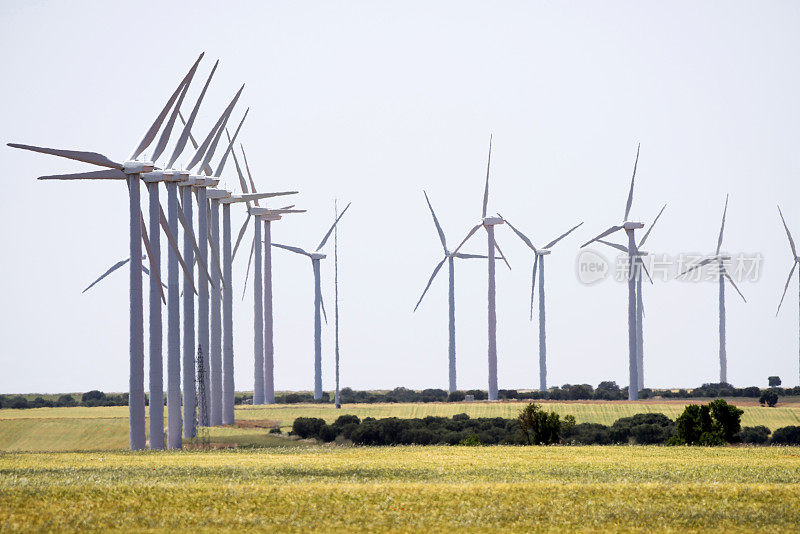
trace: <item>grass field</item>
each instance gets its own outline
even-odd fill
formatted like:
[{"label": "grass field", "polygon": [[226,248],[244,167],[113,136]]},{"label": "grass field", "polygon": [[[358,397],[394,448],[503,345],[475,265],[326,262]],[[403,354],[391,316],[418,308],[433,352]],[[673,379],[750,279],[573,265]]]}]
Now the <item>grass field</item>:
[{"label": "grass field", "polygon": [[350,448],[314,446],[306,449],[290,448],[186,452],[0,453],[0,531],[63,530],[242,530],[274,528],[283,532],[332,531],[336,529],[363,532],[421,530],[439,532],[498,530],[520,532],[549,530],[706,531],[793,531],[800,522],[800,448],[545,447],[416,447]]},{"label": "grass field", "polygon": [[[126,449],[128,444],[127,407],[66,408],[43,408],[22,410],[0,409],[0,451],[61,451]],[[340,411],[327,404],[310,404],[255,406],[243,405],[236,408],[236,420],[277,420],[284,429],[289,428],[296,417],[321,417],[332,423],[341,414],[354,414],[360,417],[423,417],[428,415],[449,416],[459,413],[467,413],[473,417],[515,417],[526,403],[520,402],[475,403],[381,404],[345,405]],[[657,401],[630,403],[621,401],[609,402],[577,402],[544,402],[545,408],[563,415],[573,414],[578,422],[594,422],[611,425],[618,418],[644,412],[660,412],[674,419],[683,411],[686,401]],[[745,410],[741,423],[746,426],[763,425],[773,429],[789,425],[800,425],[800,404],[788,404],[774,408],[754,407],[752,400],[730,399]],[[264,431],[233,428],[213,428],[208,430],[209,437],[215,442],[257,444]]]}]

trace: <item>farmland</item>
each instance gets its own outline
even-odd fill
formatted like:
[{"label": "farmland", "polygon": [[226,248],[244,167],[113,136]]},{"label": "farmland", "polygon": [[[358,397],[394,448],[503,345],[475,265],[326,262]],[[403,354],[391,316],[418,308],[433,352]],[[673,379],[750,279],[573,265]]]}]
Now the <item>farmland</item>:
[{"label": "farmland", "polygon": [[[128,408],[123,406],[101,407],[40,408],[23,410],[0,409],[0,451],[60,451],[125,449],[128,444]],[[339,411],[329,404],[308,404],[257,406],[241,405],[236,408],[236,420],[269,420],[278,422],[285,431],[297,417],[320,417],[331,423],[341,414],[354,414],[360,417],[398,417],[451,416],[458,413],[466,413],[473,417],[499,417],[514,418],[525,404],[521,402],[475,403],[360,404],[346,405]],[[543,406],[562,415],[572,414],[578,422],[594,422],[609,425],[619,418],[645,412],[661,412],[674,420],[681,412],[688,401],[621,402],[543,402]],[[775,408],[765,408],[741,399],[730,399],[745,410],[742,420],[744,426],[764,425],[773,430],[786,425],[800,425],[800,403],[787,403]],[[215,441],[253,444],[253,439],[262,440],[263,431],[234,428],[212,428],[207,431],[210,438]]]},{"label": "farmland", "polygon": [[302,449],[293,447],[265,449],[178,452],[0,453],[0,527],[1,531],[116,529],[121,530],[225,529],[277,528],[283,531],[330,531],[343,528],[356,531],[453,530],[502,530],[515,531],[594,529],[632,530],[745,531],[794,528],[800,521],[800,450],[793,448],[542,447],[418,447],[356,448],[316,446]]}]

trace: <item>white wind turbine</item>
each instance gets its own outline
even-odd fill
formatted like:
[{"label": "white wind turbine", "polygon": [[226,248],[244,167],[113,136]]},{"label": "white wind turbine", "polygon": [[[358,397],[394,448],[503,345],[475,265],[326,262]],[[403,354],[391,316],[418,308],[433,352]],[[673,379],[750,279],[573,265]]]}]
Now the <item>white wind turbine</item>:
[{"label": "white wind turbine", "polygon": [[638,146],[623,222],[619,225],[613,226],[591,240],[583,244],[581,248],[600,240],[620,230],[625,230],[628,238],[628,244],[626,250],[629,260],[628,285],[628,330],[629,352],[629,400],[638,400],[639,380],[637,351],[637,309],[635,265],[634,259],[638,254],[635,238],[635,230],[643,228],[645,224],[628,220],[632,204],[635,178],[639,154]]},{"label": "white wind turbine", "polygon": [[[129,191],[129,238],[130,251],[129,272],[130,276],[129,341],[130,354],[129,363],[129,445],[132,450],[144,449],[146,445],[143,370],[144,360],[142,278],[139,259],[142,255],[143,230],[145,226],[140,204],[140,179],[155,168],[152,161],[136,161],[153,141],[167,115],[190,80],[203,54],[201,54],[132,153],[126,162],[120,163],[96,152],[64,150],[12,143],[7,144],[12,147],[58,156],[104,167],[104,170],[43,177],[39,179],[76,180],[126,180]],[[155,256],[150,249],[148,255],[151,262],[151,268],[160,285],[160,276]],[[168,139],[172,124],[168,124],[165,135]],[[149,242],[145,242],[146,248],[151,249]]]},{"label": "white wind turbine", "polygon": [[545,257],[551,253],[551,248],[583,224],[583,221],[547,244],[543,247],[538,249],[534,246],[528,237],[510,223],[509,221],[498,214],[514,232],[534,253],[534,261],[532,271],[531,300],[530,309],[530,319],[532,322],[534,303],[534,297],[536,284],[537,268],[538,266],[539,284],[539,358],[540,380],[539,390],[543,392],[547,391],[546,343],[545,312],[545,296],[544,267]]},{"label": "white wind turbine", "polygon": [[[295,210],[293,205],[278,209],[270,209],[259,206],[258,199],[254,199],[255,207],[247,203],[248,214],[239,232],[232,254],[234,259],[252,216],[254,223],[254,236],[252,241],[246,276],[243,286],[243,299],[245,293],[251,263],[255,253],[254,286],[254,390],[253,404],[275,404],[274,387],[274,366],[272,266],[271,227],[273,221],[280,220],[283,214],[292,213],[303,213],[307,210]],[[245,193],[257,191],[251,174],[244,149],[240,144],[250,186],[249,190],[234,150],[233,157],[242,190]],[[262,237],[261,222],[264,224]]]},{"label": "white wind turbine", "polygon": [[786,232],[793,258],[793,264],[788,276],[783,293],[776,312],[776,316],[777,316],[787,292],[789,284],[796,268],[800,260],[798,256],[795,244],[779,206],[778,209],[784,228]]},{"label": "white wind turbine", "polygon": [[325,314],[322,298],[320,271],[320,260],[326,258],[326,254],[319,252],[324,246],[339,221],[349,208],[350,202],[338,216],[315,250],[312,253],[298,247],[284,245],[273,242],[272,246],[284,249],[298,254],[307,256],[311,259],[314,277],[315,290],[314,294],[314,399],[318,400],[322,398],[321,341],[321,322],[320,311]]},{"label": "white wind turbine", "polygon": [[426,192],[423,192],[434,222],[444,253],[444,257],[435,267],[413,311],[417,310],[436,276],[446,260],[448,264],[449,276],[448,309],[448,330],[449,334],[448,349],[449,391],[451,393],[457,390],[456,369],[455,307],[455,287],[454,258],[464,259],[479,258],[487,259],[487,256],[461,253],[452,253],[448,250],[444,233],[436,216]]},{"label": "white wind turbine", "polygon": [[[636,294],[637,312],[636,316],[637,324],[637,360],[638,382],[640,391],[645,388],[644,382],[643,353],[643,323],[644,313],[642,287],[642,270],[646,274],[651,283],[653,282],[643,260],[649,254],[641,249],[664,210],[666,206],[665,204],[660,211],[637,246],[637,253],[635,265]],[[627,248],[622,245],[602,240],[597,241],[625,253],[627,253]]]},{"label": "white wind turbine", "polygon": [[719,345],[720,379],[720,383],[727,383],[726,322],[725,299],[725,280],[727,279],[745,303],[745,298],[730,276],[725,267],[725,263],[730,261],[731,256],[720,252],[723,238],[728,202],[728,195],[726,195],[725,207],[723,213],[722,221],[715,255],[704,259],[700,261],[679,275],[681,277],[708,264],[716,264],[716,272],[718,280],[719,294]]},{"label": "white wind turbine", "polygon": [[455,256],[463,245],[482,227],[487,231],[488,261],[488,400],[497,400],[498,393],[497,370],[497,354],[496,331],[497,323],[496,316],[495,249],[510,269],[509,265],[495,240],[494,229],[495,225],[503,224],[503,219],[499,217],[487,217],[489,189],[489,175],[491,158],[492,139],[490,135],[489,151],[485,187],[482,210],[482,219],[480,223],[474,226],[452,254]]}]

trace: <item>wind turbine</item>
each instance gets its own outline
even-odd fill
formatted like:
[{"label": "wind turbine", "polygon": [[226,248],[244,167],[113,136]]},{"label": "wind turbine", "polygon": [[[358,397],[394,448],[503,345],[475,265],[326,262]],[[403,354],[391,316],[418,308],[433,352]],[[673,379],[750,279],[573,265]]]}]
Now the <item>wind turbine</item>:
[{"label": "wind turbine", "polygon": [[531,300],[530,311],[530,319],[532,322],[534,303],[534,296],[536,284],[537,268],[538,265],[539,283],[539,300],[538,304],[539,312],[539,357],[540,379],[540,391],[547,392],[546,342],[545,313],[545,296],[544,267],[545,257],[551,253],[551,248],[583,224],[582,222],[548,243],[543,247],[538,249],[533,245],[530,239],[499,214],[499,217],[503,218],[512,230],[534,253],[534,261],[532,271]]},{"label": "wind turbine", "polygon": [[639,384],[637,330],[637,307],[635,258],[638,254],[635,237],[635,230],[645,228],[643,223],[629,220],[630,211],[632,206],[636,170],[638,165],[639,148],[637,145],[637,152],[623,222],[619,225],[614,225],[596,237],[580,246],[583,248],[592,243],[600,240],[620,230],[625,230],[628,238],[628,244],[626,250],[629,260],[628,285],[628,330],[629,352],[629,400],[638,400]]},{"label": "wind turbine", "polygon": [[[254,233],[246,276],[243,286],[243,299],[249,274],[250,264],[255,253],[254,286],[254,390],[253,404],[274,404],[274,366],[273,321],[271,222],[281,220],[281,215],[288,213],[303,213],[307,210],[296,210],[289,206],[277,210],[260,207],[257,197],[252,207],[247,201],[248,214],[239,232],[232,254],[234,258],[251,218],[253,218]],[[240,144],[250,185],[249,190],[234,150],[233,156],[242,191],[257,193],[243,146]],[[263,240],[263,272],[262,269],[262,242]],[[261,221],[264,225],[262,239]]]},{"label": "wind turbine", "polygon": [[779,206],[778,206],[779,213],[786,232],[792,254],[794,259],[793,264],[788,276],[783,293],[776,312],[776,316],[777,316],[787,292],[789,284],[796,268],[800,260],[797,253],[795,244]]},{"label": "wind turbine", "polygon": [[312,253],[298,247],[291,246],[275,243],[271,245],[280,248],[309,257],[311,260],[313,270],[315,287],[314,308],[314,399],[318,400],[322,398],[321,353],[321,323],[320,310],[324,314],[324,305],[322,300],[320,270],[320,260],[326,258],[326,254],[319,252],[324,246],[338,222],[350,207],[351,203],[348,203],[344,210],[338,216],[315,250]]},{"label": "wind turbine", "polygon": [[495,262],[495,249],[510,269],[509,265],[495,240],[494,226],[505,222],[499,217],[487,217],[487,213],[489,190],[489,175],[491,158],[492,139],[490,135],[489,151],[482,211],[482,219],[480,223],[473,227],[461,243],[451,255],[455,256],[463,245],[482,227],[487,231],[488,256],[488,400],[497,400],[498,392],[497,378],[496,309]]},{"label": "wind turbine", "polygon": [[730,276],[725,267],[725,262],[730,261],[731,256],[720,252],[722,243],[726,217],[728,201],[728,195],[726,195],[725,207],[723,213],[722,221],[715,255],[704,259],[698,262],[693,266],[679,275],[681,277],[705,265],[713,263],[717,264],[717,273],[719,292],[719,349],[720,371],[720,383],[727,383],[726,323],[725,300],[725,280],[727,279],[745,303],[745,298]]},{"label": "wind turbine", "polygon": [[426,192],[423,191],[437,231],[444,253],[443,259],[436,265],[428,282],[414,309],[414,313],[420,305],[431,284],[445,262],[448,262],[449,278],[448,307],[448,330],[449,334],[448,351],[449,386],[449,393],[457,391],[456,368],[455,307],[455,286],[454,259],[487,258],[487,256],[461,253],[452,253],[448,250],[444,233],[436,216]]},{"label": "wind turbine", "polygon": [[[646,274],[651,283],[653,282],[643,260],[649,254],[641,249],[664,210],[666,206],[666,203],[660,211],[637,246],[637,254],[635,258],[635,268],[637,315],[637,362],[638,380],[639,390],[644,389],[643,352],[643,323],[644,313],[642,287],[642,270]],[[599,242],[627,254],[627,248],[622,245],[600,239]]]},{"label": "wind turbine", "polygon": [[[65,150],[10,143],[12,147],[58,156],[104,167],[104,170],[43,177],[39,179],[78,180],[126,180],[129,191],[129,238],[130,251],[129,272],[130,276],[129,341],[130,354],[129,363],[129,445],[132,450],[140,450],[146,447],[143,367],[144,361],[142,275],[138,264],[142,255],[143,229],[145,225],[140,206],[140,181],[145,174],[154,170],[153,161],[138,161],[139,156],[148,148],[155,138],[170,110],[191,79],[196,68],[203,55],[201,54],[129,157],[127,161],[120,163],[96,152]],[[152,262],[156,259],[151,251],[149,256],[153,273],[158,277],[158,266]],[[172,124],[168,124],[164,134],[168,139]],[[145,248],[151,248],[148,242]]]}]

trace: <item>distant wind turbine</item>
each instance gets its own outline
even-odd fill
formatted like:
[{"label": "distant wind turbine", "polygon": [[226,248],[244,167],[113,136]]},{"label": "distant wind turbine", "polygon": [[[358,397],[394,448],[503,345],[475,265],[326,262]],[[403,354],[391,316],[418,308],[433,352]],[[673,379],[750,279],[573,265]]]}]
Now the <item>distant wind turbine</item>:
[{"label": "distant wind turbine", "polygon": [[727,374],[726,329],[725,292],[725,280],[727,279],[737,292],[744,302],[746,302],[745,298],[730,276],[725,267],[725,262],[729,262],[732,256],[725,254],[721,254],[720,251],[722,245],[728,202],[728,195],[726,195],[725,206],[716,251],[714,256],[703,259],[690,268],[679,275],[681,277],[708,264],[717,264],[717,272],[719,291],[719,341],[720,383],[728,383]]},{"label": "distant wind turbine", "polygon": [[489,193],[489,175],[491,159],[492,138],[490,138],[485,187],[482,209],[482,219],[480,223],[473,227],[453,253],[453,257],[457,254],[461,247],[482,227],[487,231],[488,261],[488,400],[497,400],[498,396],[496,327],[497,327],[496,312],[495,260],[495,249],[511,269],[495,240],[494,226],[505,222],[499,217],[487,217],[487,213]]},{"label": "distant wind turbine", "polygon": [[297,254],[304,255],[311,259],[314,277],[315,290],[314,303],[314,399],[318,400],[322,398],[321,327],[321,323],[320,310],[325,315],[322,297],[320,271],[320,260],[327,258],[324,253],[319,252],[324,246],[339,221],[349,208],[350,202],[338,216],[315,250],[312,253],[298,247],[291,246],[275,243],[272,246],[288,250]]},{"label": "distant wind turbine", "polygon": [[620,230],[625,230],[629,241],[626,250],[629,259],[628,282],[628,330],[629,352],[629,400],[638,400],[639,382],[638,362],[637,325],[636,263],[635,258],[639,255],[635,239],[635,230],[645,228],[643,223],[629,220],[630,211],[632,206],[635,178],[639,155],[639,146],[637,152],[623,222],[619,225],[613,226],[591,240],[583,244],[581,248],[600,240]]},{"label": "distant wind turbine", "polygon": [[499,214],[519,238],[534,252],[534,261],[532,271],[531,300],[530,309],[530,319],[532,322],[534,303],[534,299],[537,271],[538,265],[539,283],[539,349],[540,391],[547,392],[546,341],[545,312],[545,298],[544,267],[545,256],[550,255],[552,247],[571,233],[583,224],[583,221],[547,244],[543,247],[538,249],[533,245],[530,239]]},{"label": "distant wind turbine", "polygon": [[440,262],[436,265],[430,278],[414,308],[414,312],[418,309],[424,297],[444,263],[448,262],[449,278],[448,307],[448,330],[449,334],[448,349],[449,391],[451,393],[457,390],[456,369],[456,348],[455,325],[455,284],[454,259],[459,258],[463,259],[478,258],[488,259],[487,255],[479,255],[459,253],[453,254],[448,250],[444,233],[433,209],[426,192],[423,191],[441,243],[443,248],[444,256]]},{"label": "distant wind turbine", "polygon": [[778,209],[784,228],[786,232],[793,258],[793,264],[788,276],[783,293],[776,312],[776,316],[777,316],[787,292],[789,284],[796,268],[800,260],[798,256],[795,244],[779,206]]}]

